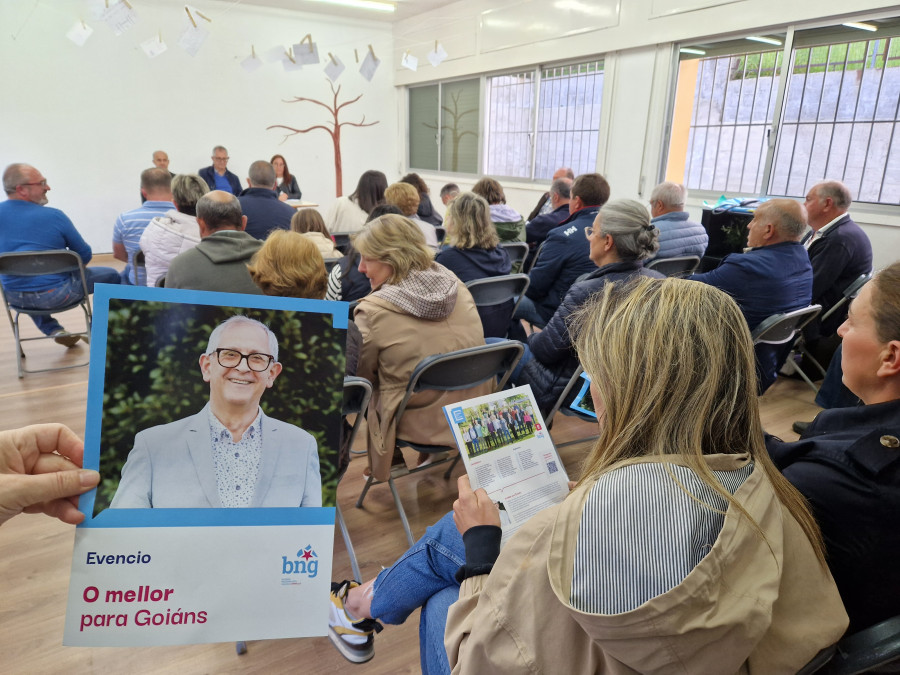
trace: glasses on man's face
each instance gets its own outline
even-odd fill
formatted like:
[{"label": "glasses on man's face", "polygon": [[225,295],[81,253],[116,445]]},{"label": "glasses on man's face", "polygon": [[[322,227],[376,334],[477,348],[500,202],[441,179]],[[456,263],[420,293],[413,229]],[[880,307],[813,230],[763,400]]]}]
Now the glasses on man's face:
[{"label": "glasses on man's face", "polygon": [[47,181],[45,178],[44,180],[38,182],[34,182],[22,183],[18,185],[20,186],[36,186],[47,187]]},{"label": "glasses on man's face", "polygon": [[249,368],[254,371],[258,372],[265,371],[275,359],[272,355],[261,353],[256,353],[244,354],[236,350],[225,348],[218,348],[215,350],[218,362],[222,367],[229,368],[235,368],[240,364],[241,360],[246,359]]},{"label": "glasses on man's face", "polygon": [[228,161],[230,157],[226,156],[222,157],[223,156],[214,156],[213,159],[215,161]]}]

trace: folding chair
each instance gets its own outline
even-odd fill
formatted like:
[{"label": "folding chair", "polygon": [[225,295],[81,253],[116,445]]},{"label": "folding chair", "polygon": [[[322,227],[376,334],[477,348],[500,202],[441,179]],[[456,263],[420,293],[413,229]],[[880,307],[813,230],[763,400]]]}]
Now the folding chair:
[{"label": "folding chair", "polygon": [[346,255],[351,246],[350,237],[350,233],[331,233],[335,243],[335,246],[341,253]]},{"label": "folding chair", "polygon": [[[805,308],[771,316],[761,322],[750,334],[754,344],[782,345],[794,341],[804,326],[815,318],[821,310],[821,305],[814,304]],[[801,377],[814,391],[818,392],[818,388],[796,364],[793,360],[787,359],[782,363],[776,364],[776,372],[784,365],[796,371]]]},{"label": "folding chair", "polygon": [[146,285],[146,272],[145,255],[143,251],[139,249],[133,256],[132,265],[133,281],[134,285],[139,286]]},{"label": "folding chair", "polygon": [[325,269],[327,273],[330,273],[334,267],[342,258],[324,258]]},{"label": "folding chair", "polygon": [[682,257],[655,259],[646,265],[647,269],[652,269],[663,274],[667,277],[686,277],[692,274],[699,265],[701,259],[697,256],[686,256]]},{"label": "folding chair", "polygon": [[515,272],[521,271],[525,259],[529,251],[529,247],[527,243],[523,242],[501,242],[500,246],[505,249],[509,256],[512,264],[512,271]]},{"label": "folding chair", "polygon": [[68,369],[88,365],[90,359],[71,365],[31,370],[25,368],[23,362],[25,355],[22,344],[27,341],[53,339],[58,336],[45,336],[24,338],[20,337],[19,320],[22,313],[31,316],[47,316],[65,311],[80,306],[84,313],[86,325],[85,331],[67,334],[81,336],[88,342],[90,336],[92,312],[83,263],[79,255],[71,250],[51,250],[0,254],[0,275],[30,277],[57,274],[77,274],[81,282],[83,293],[81,298],[62,306],[50,309],[33,309],[14,306],[7,299],[4,285],[0,282],[0,291],[16,344],[17,369],[19,378],[23,378],[25,372],[34,373]]},{"label": "folding chair", "polygon": [[512,317],[529,285],[529,277],[523,273],[472,280],[465,285],[472,295],[483,325],[485,337],[506,337]]},{"label": "folding chair", "polygon": [[440,245],[442,244],[446,236],[446,228],[439,226],[435,226],[435,230],[438,243]]},{"label": "folding chair", "polygon": [[[396,413],[398,426],[409,401],[416,394],[423,391],[442,391],[446,392],[466,390],[498,377],[497,390],[502,389],[525,349],[518,341],[504,341],[427,357],[419,362],[410,377],[405,394]],[[368,490],[374,485],[387,482],[402,523],[409,545],[413,546],[414,540],[405,511],[396,489],[393,475],[386,481],[375,480],[370,474],[356,504],[361,509]],[[449,446],[424,444],[403,439],[397,437],[396,447],[409,447],[419,452],[434,454],[448,452],[457,449]],[[452,461],[447,457],[423,467],[409,469],[409,475]],[[458,453],[444,475],[447,480],[459,459]],[[462,396],[456,400],[462,400],[466,396]]]},{"label": "folding chair", "polygon": [[530,260],[527,268],[522,271],[528,273],[533,269],[541,254],[542,250],[546,244],[546,240],[541,243],[534,255]]},{"label": "folding chair", "polygon": [[[365,418],[372,392],[372,385],[366,378],[348,376],[344,378],[342,416],[346,422],[347,415],[356,415],[355,419],[346,438],[342,440],[342,445],[351,450],[362,423]],[[339,504],[335,503],[337,519],[350,560],[354,578],[358,583],[362,580],[357,558]],[[343,471],[338,479],[338,484],[343,476]]]},{"label": "folding chair", "polygon": [[843,638],[837,643],[835,655],[817,672],[823,675],[853,675],[857,673],[873,672],[890,673],[900,672],[900,615]]}]

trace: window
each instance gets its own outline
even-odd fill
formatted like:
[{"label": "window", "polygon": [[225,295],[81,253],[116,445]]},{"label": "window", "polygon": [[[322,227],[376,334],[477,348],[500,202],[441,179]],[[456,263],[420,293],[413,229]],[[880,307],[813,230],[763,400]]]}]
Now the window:
[{"label": "window", "polygon": [[[546,67],[516,73],[486,76],[484,80],[485,96],[483,152],[483,173],[494,176],[549,180],[558,167],[569,166],[577,174],[596,170],[603,82],[603,60],[573,65]],[[411,88],[409,92],[409,159],[411,168],[427,169],[478,174],[479,122],[478,90],[481,80],[466,80]]]},{"label": "window", "polygon": [[472,79],[411,88],[409,92],[409,165],[413,168],[454,172],[476,173],[478,165],[479,113],[480,83],[479,79]]},{"label": "window", "polygon": [[[783,47],[775,45],[764,51],[748,51],[749,39],[783,43],[785,35],[761,36],[710,45],[693,45],[682,49],[666,172],[667,179],[682,182],[689,188],[736,194],[766,194],[802,197],[813,184],[829,178],[843,181],[859,201],[896,204],[900,197],[900,40],[900,18],[865,23],[875,33],[845,26],[796,31],[789,46],[790,63],[783,69]],[[779,80],[785,76],[783,95],[779,99]]]}]

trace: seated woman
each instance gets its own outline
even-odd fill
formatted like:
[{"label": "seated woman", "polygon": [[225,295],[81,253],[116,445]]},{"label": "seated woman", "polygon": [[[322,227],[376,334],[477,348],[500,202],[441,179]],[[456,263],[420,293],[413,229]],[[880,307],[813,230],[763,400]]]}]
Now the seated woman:
[{"label": "seated woman", "polygon": [[333,585],[330,639],[350,658],[371,652],[375,620],[399,624],[419,605],[422,671],[426,673],[635,673],[794,673],[843,633],[848,620],[825,562],[820,533],[802,497],[775,468],[765,450],[756,394],[755,361],[749,331],[737,305],[720,290],[682,280],[640,278],[626,284],[608,284],[577,314],[577,354],[593,382],[592,397],[599,416],[599,438],[586,459],[578,485],[562,503],[533,515],[500,550],[499,510],[483,490],[472,491],[467,476],[459,478],[460,495],[453,510],[392,566],[362,585]]},{"label": "seated woman", "polygon": [[348,196],[339,197],[332,205],[325,219],[329,231],[333,233],[354,233],[362,229],[371,210],[377,205],[383,202],[385,190],[387,186],[386,176],[380,171],[370,170],[363,173],[359,180],[355,191]]},{"label": "seated woman", "polygon": [[436,227],[442,226],[443,222],[441,215],[435,212],[429,194],[429,188],[422,178],[417,173],[409,173],[402,178],[400,182],[409,184],[416,188],[419,193],[420,201],[416,214],[419,219]]},{"label": "seated woman", "polygon": [[[448,205],[446,222],[448,231],[447,238],[449,245],[439,252],[435,260],[452,271],[465,283],[473,280],[510,274],[511,262],[507,251],[499,245],[499,239],[490,218],[489,206],[485,200],[472,192],[463,192]],[[508,317],[512,302],[508,308],[502,306],[478,308],[486,336],[502,337],[506,335],[509,322],[501,317]],[[494,317],[499,314],[501,318],[500,326]]]},{"label": "seated woman", "polygon": [[336,248],[323,219],[319,212],[311,208],[302,208],[293,215],[291,222],[291,230],[301,234],[312,241],[318,249],[323,259],[333,259],[342,257],[340,251]]},{"label": "seated woman", "polygon": [[823,410],[804,432],[799,441],[787,444],[773,437],[766,438],[770,454],[787,479],[806,497],[822,529],[829,565],[850,618],[851,633],[900,614],[900,537],[896,525],[900,507],[900,366],[900,262],[894,263],[876,275],[861,291],[851,305],[847,320],[837,330],[842,339],[841,362],[845,384],[865,405]]},{"label": "seated woman", "polygon": [[[330,300],[352,302],[362,298],[370,292],[371,286],[368,279],[358,268],[360,260],[359,254],[351,245],[348,251],[331,270],[328,280],[328,285],[325,299]],[[393,205],[387,204],[380,204],[373,208],[368,218],[367,222],[388,214],[402,215],[400,209]]]},{"label": "seated woman", "polygon": [[514,209],[507,205],[504,190],[498,181],[489,177],[484,177],[474,184],[472,191],[486,200],[490,206],[491,219],[495,226],[500,241],[526,241],[525,222],[522,216]]},{"label": "seated woman", "polygon": [[275,154],[270,161],[274,168],[276,173],[278,198],[282,201],[289,199],[301,200],[301,192],[296,177],[291,174],[289,170],[284,157],[279,154]]},{"label": "seated woman", "polygon": [[253,281],[266,295],[299,298],[324,299],[327,280],[327,275],[322,257],[314,243],[310,240],[297,232],[281,230],[273,230],[260,248],[253,256],[248,266],[248,270]]},{"label": "seated woman", "polygon": [[199,227],[196,218],[196,202],[205,194],[209,192],[209,188],[205,180],[194,174],[179,174],[174,177],[171,184],[173,199],[176,209],[168,212],[163,216],[157,216],[150,221],[140,237],[140,249],[144,252],[146,269],[146,285],[153,287],[161,277],[165,276],[172,259],[179,254],[196,246],[200,241]]},{"label": "seated woman", "polygon": [[439,245],[436,231],[432,225],[418,218],[416,214],[420,199],[419,195],[415,188],[407,183],[395,183],[388,186],[384,195],[385,202],[396,206],[400,209],[401,213],[417,225],[424,236],[427,246],[436,251]]},{"label": "seated woman", "polygon": [[361,256],[359,268],[369,279],[373,291],[360,300],[353,317],[361,335],[356,375],[367,378],[375,389],[368,410],[368,451],[371,473],[378,480],[389,479],[393,458],[401,467],[403,455],[395,454],[396,437],[429,444],[455,445],[450,428],[443,416],[442,405],[489,392],[489,383],[472,389],[454,392],[423,391],[411,398],[399,425],[395,416],[414,368],[424,357],[485,344],[480,321],[470,293],[454,274],[434,261],[419,228],[406,217],[386,215],[372,221],[352,239]]},{"label": "seated woman", "polygon": [[664,278],[661,273],[644,269],[642,261],[652,256],[658,248],[657,231],[651,223],[649,213],[643,205],[633,200],[617,200],[608,203],[600,210],[591,228],[586,230],[590,245],[590,258],[598,268],[585,279],[572,285],[556,312],[542,331],[529,336],[526,350],[512,379],[517,385],[530,384],[542,413],[547,414],[562,393],[567,383],[578,367],[578,362],[567,322],[571,314],[577,310],[594,294],[602,290],[607,283],[627,280],[637,276]]}]

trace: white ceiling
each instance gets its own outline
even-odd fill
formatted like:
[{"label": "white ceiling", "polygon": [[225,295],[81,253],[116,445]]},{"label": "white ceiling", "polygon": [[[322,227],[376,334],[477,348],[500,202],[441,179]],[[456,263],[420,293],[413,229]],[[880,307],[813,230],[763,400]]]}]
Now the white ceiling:
[{"label": "white ceiling", "polygon": [[306,0],[242,0],[243,5],[252,5],[322,14],[355,19],[379,20],[391,23],[412,17],[441,7],[447,4],[447,0],[391,0],[396,7],[396,11],[391,13],[353,8]]}]

